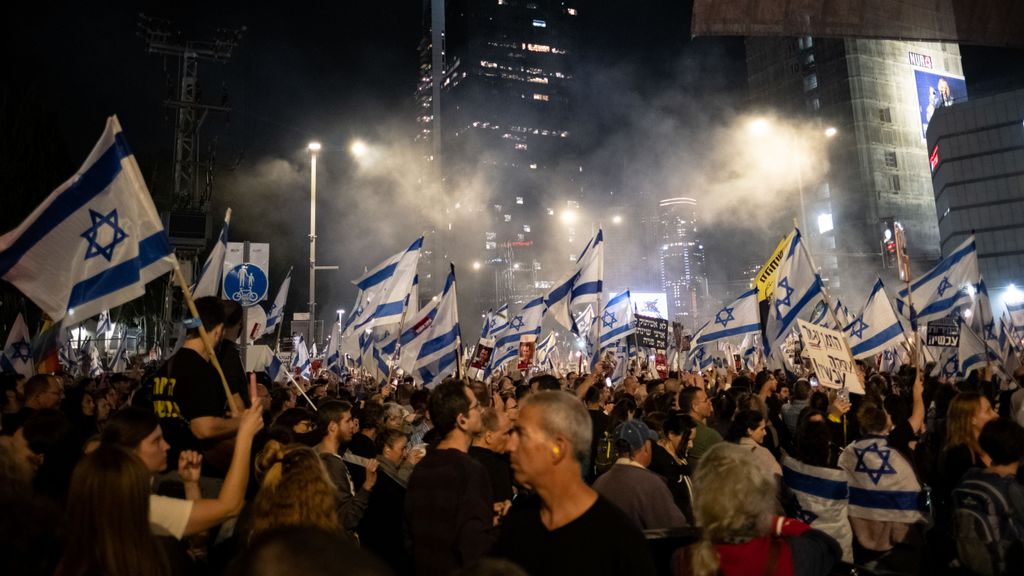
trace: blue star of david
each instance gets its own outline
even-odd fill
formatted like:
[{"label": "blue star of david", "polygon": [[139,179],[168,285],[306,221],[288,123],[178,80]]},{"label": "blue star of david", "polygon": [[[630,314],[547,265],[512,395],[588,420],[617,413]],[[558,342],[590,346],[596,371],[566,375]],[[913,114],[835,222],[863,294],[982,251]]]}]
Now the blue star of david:
[{"label": "blue star of david", "polygon": [[[725,328],[729,322],[735,319],[733,313],[734,308],[725,307],[716,314],[715,324],[720,324]],[[723,319],[723,313],[725,316]]]},{"label": "blue star of david", "polygon": [[24,338],[11,344],[12,352],[11,356],[12,360],[17,361],[30,362],[32,358],[30,345]]},{"label": "blue star of david", "polygon": [[985,334],[986,339],[995,340],[996,336],[994,330],[994,319],[993,321],[984,325]]},{"label": "blue star of david", "polygon": [[647,312],[659,312],[657,306],[658,302],[656,299],[651,301],[646,301],[644,311]]},{"label": "blue star of david", "polygon": [[948,277],[943,277],[938,286],[937,291],[940,297],[944,296],[944,293],[948,290],[954,286],[949,282]]},{"label": "blue star of david", "polygon": [[[855,468],[855,472],[865,472],[876,486],[884,475],[895,475],[896,471],[889,461],[891,454],[891,449],[881,449],[876,441],[868,447],[863,449],[853,448],[857,458],[857,462]],[[879,465],[875,468],[869,468],[864,458],[869,453],[877,456]]]},{"label": "blue star of david", "polygon": [[954,357],[948,360],[944,366],[943,369],[944,374],[949,375],[955,375],[958,371],[958,358]]},{"label": "blue star of david", "polygon": [[524,323],[523,317],[520,315],[516,315],[510,323],[510,326],[513,331],[517,331],[523,327]]},{"label": "blue star of david", "polygon": [[790,298],[795,290],[789,286],[788,277],[784,277],[777,285],[777,289],[780,288],[785,290],[785,296],[781,298],[777,298],[777,303],[787,306],[791,306]]},{"label": "blue star of david", "polygon": [[805,523],[810,525],[820,516],[813,512],[798,506],[798,510],[796,512],[796,517]]},{"label": "blue star of david", "polygon": [[863,339],[863,332],[871,326],[864,322],[862,318],[856,318],[850,329],[852,336],[858,339]]},{"label": "blue star of david", "polygon": [[602,323],[604,327],[609,329],[613,328],[616,321],[616,315],[610,311],[606,311],[602,316]]},{"label": "blue star of david", "polygon": [[702,361],[706,354],[706,349],[702,346],[697,349],[697,350],[695,354],[695,358],[701,361]]},{"label": "blue star of david", "polygon": [[[116,209],[105,215],[91,209],[89,210],[92,226],[80,235],[89,242],[85,258],[87,260],[96,256],[103,256],[109,263],[112,259],[114,248],[129,235],[119,226],[119,218]],[[113,231],[113,235],[109,243],[105,245],[101,245],[96,241],[102,226],[109,226]]]}]

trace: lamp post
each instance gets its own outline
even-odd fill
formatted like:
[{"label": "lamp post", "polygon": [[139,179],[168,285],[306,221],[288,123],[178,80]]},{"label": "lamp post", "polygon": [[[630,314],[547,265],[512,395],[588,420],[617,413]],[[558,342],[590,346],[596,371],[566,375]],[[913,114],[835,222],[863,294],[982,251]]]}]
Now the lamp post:
[{"label": "lamp post", "polygon": [[310,207],[310,232],[309,237],[310,241],[309,258],[309,323],[308,340],[307,345],[315,341],[315,309],[316,305],[315,292],[316,250],[316,176],[317,156],[321,146],[319,142],[309,142],[308,149],[311,155]]}]

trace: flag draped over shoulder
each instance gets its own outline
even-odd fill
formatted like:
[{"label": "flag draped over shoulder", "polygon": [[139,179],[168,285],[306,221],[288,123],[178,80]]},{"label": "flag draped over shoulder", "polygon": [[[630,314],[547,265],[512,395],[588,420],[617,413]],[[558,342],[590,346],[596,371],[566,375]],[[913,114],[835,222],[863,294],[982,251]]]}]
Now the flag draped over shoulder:
[{"label": "flag draped over shoulder", "polygon": [[914,523],[923,519],[921,512],[921,488],[911,464],[896,450],[890,447],[885,437],[869,436],[848,445],[840,456],[838,464],[846,473],[850,493],[849,500],[849,517],[870,520]]},{"label": "flag draped over shoulder", "polygon": [[0,237],[0,277],[12,283],[56,322],[71,313],[76,319],[89,317],[143,295],[145,283],[175,268],[174,254],[150,195],[116,117],[109,117],[103,134],[79,171],[56,190],[15,229]]},{"label": "flag draped over shoulder", "polygon": [[[897,308],[900,313],[909,318],[915,327],[925,322],[947,316],[957,306],[970,302],[970,294],[964,286],[975,285],[979,280],[978,261],[974,235],[972,235],[949,255],[928,272],[911,282],[909,289],[905,288],[898,293]],[[912,294],[912,308],[908,299]]]},{"label": "flag draped over shoulder", "polygon": [[862,359],[877,355],[892,347],[905,338],[902,326],[887,296],[881,279],[877,279],[864,307],[863,313],[857,316],[843,329],[848,339],[851,353],[855,359]]},{"label": "flag draped over shoulder", "polygon": [[191,290],[194,298],[210,296],[219,297],[222,285],[224,263],[228,241],[228,236],[231,214],[231,210],[229,207],[226,211],[223,225],[217,241],[207,258],[200,272],[199,279]]},{"label": "flag draped over shoulder", "polygon": [[796,498],[800,508],[797,516],[813,528],[823,531],[837,540],[843,550],[843,561],[853,562],[852,531],[848,518],[849,492],[845,470],[808,465],[785,454],[782,461],[783,481]]}]

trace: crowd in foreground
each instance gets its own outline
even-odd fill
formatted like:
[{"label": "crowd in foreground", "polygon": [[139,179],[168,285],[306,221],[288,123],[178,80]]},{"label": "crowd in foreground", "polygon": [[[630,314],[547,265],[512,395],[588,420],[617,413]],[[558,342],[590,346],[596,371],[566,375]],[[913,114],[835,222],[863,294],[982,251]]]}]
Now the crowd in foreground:
[{"label": "crowd in foreground", "polygon": [[628,374],[617,388],[604,384],[611,366],[600,361],[591,374],[502,374],[487,382],[450,378],[428,391],[404,380],[378,386],[373,379],[322,373],[308,382],[269,382],[244,373],[236,344],[242,317],[237,305],[206,298],[195,302],[230,387],[225,392],[197,326],[191,326],[181,349],[164,363],[107,378],[71,378],[62,374],[3,379],[0,449],[0,573],[7,575],[99,575],[110,576],[262,574],[534,574],[820,575],[849,573],[1010,574],[1024,566],[1024,496],[1018,468],[1024,453],[1024,429],[1016,422],[1024,392],[975,372],[963,382],[939,382],[907,366],[894,375],[861,367],[866,394],[849,396],[811,385],[808,374],[718,371],[641,380]]}]

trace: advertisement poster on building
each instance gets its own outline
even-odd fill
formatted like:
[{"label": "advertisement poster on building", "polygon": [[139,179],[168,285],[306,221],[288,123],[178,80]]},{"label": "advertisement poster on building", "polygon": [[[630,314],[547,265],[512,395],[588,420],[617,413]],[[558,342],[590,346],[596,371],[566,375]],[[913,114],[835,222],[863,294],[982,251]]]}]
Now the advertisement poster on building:
[{"label": "advertisement poster on building", "polygon": [[966,102],[968,97],[965,79],[954,75],[914,69],[914,73],[917,92],[919,111],[922,128],[922,139],[925,138],[927,128],[932,116],[938,108],[951,106],[956,103]]}]

